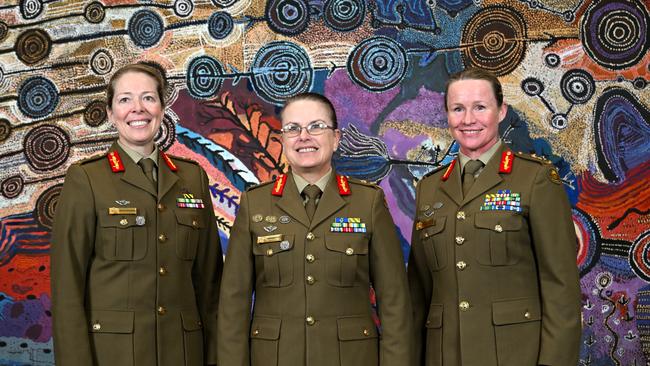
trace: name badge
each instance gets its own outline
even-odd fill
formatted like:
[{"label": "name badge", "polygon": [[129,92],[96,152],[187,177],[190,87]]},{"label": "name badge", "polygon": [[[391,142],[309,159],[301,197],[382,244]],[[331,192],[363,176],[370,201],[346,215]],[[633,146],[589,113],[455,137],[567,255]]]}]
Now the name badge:
[{"label": "name badge", "polygon": [[418,221],[416,224],[416,230],[421,230],[428,227],[432,226],[435,224],[435,220],[433,219],[428,219],[430,220]]},{"label": "name badge", "polygon": [[257,239],[257,244],[262,244],[281,241],[283,240],[283,234],[274,234],[276,235],[271,235],[259,237]]},{"label": "name badge", "polygon": [[137,213],[137,208],[132,208],[114,207],[110,207],[108,210],[109,215],[136,215]]}]

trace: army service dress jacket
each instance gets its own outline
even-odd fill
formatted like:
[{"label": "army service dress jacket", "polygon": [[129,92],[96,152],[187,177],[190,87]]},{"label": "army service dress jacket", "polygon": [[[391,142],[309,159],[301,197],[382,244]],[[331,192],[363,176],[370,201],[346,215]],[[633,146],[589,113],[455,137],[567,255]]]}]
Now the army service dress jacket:
[{"label": "army service dress jacket", "polygon": [[513,153],[503,145],[488,162],[465,197],[462,190],[460,164],[456,161],[446,169],[439,170],[419,182],[416,193],[416,211],[408,273],[415,318],[417,364],[429,366],[531,366],[538,365],[573,366],[577,365],[581,332],[580,319],[580,293],[576,259],[576,240],[570,206],[557,172],[551,164],[527,155]]},{"label": "army service dress jacket", "polygon": [[[384,200],[383,191],[377,186],[347,179],[333,173],[322,195],[311,223],[292,175],[281,175],[277,181],[259,185],[245,192],[232,230],[225,262],[218,326],[218,361],[221,366],[398,366],[410,365],[411,310],[403,258],[395,227]],[[369,294],[371,283],[375,290],[382,331],[380,335],[374,321]]]},{"label": "army service dress jacket", "polygon": [[56,365],[68,366],[199,366],[216,363],[216,343],[218,295],[222,266],[222,256],[206,173],[193,161],[168,156],[161,152],[158,159],[157,192],[142,170],[115,142],[106,156],[99,156],[70,166],[55,214],[51,252],[54,344]]}]

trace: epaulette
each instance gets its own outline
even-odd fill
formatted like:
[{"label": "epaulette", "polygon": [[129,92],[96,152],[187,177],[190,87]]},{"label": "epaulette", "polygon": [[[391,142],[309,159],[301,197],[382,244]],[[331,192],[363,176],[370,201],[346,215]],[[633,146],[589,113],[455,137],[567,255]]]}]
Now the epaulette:
[{"label": "epaulette", "polygon": [[347,177],[349,183],[351,183],[369,187],[375,188],[381,188],[375,183],[360,179],[351,177]]},{"label": "epaulette", "polygon": [[538,156],[534,154],[529,154],[521,152],[515,152],[515,155],[520,158],[527,160],[536,162],[542,164],[552,164],[551,161],[543,157]]},{"label": "epaulette", "polygon": [[440,171],[449,167],[450,163],[448,164],[442,165],[433,169],[433,170],[424,175],[421,179],[423,179],[432,175]]},{"label": "epaulette", "polygon": [[275,180],[270,180],[256,184],[254,184],[246,188],[246,191],[250,191],[256,189],[270,184],[275,182]]},{"label": "epaulette", "polygon": [[179,160],[185,162],[197,165],[200,165],[196,161],[189,158],[176,156],[177,155],[172,155],[165,153],[164,154],[170,158],[175,160]]},{"label": "epaulette", "polygon": [[106,154],[107,153],[101,153],[88,157],[84,158],[74,163],[81,165],[89,163],[95,161],[105,158]]}]

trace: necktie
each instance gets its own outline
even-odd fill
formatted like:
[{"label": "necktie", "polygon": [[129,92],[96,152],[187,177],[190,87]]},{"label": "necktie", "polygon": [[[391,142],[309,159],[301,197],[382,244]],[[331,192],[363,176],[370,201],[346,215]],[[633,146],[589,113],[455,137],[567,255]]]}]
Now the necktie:
[{"label": "necktie", "polygon": [[155,164],[153,160],[149,158],[142,158],[138,163],[138,164],[142,169],[144,173],[147,178],[152,184],[155,190],[157,191],[157,185],[155,180],[154,179],[153,171]]},{"label": "necktie", "polygon": [[306,211],[311,222],[314,215],[316,208],[316,201],[320,195],[321,191],[319,187],[313,184],[309,184],[303,189],[303,193],[309,198],[305,206]]},{"label": "necktie", "polygon": [[465,164],[463,176],[463,194],[466,195],[474,183],[475,179],[475,174],[483,167],[483,163],[479,160],[471,160]]}]

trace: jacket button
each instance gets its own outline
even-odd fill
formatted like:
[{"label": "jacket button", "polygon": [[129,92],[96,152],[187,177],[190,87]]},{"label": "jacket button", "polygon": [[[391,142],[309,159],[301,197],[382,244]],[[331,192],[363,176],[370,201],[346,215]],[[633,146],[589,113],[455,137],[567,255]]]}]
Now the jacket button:
[{"label": "jacket button", "polygon": [[503,229],[501,225],[497,224],[496,226],[495,224],[494,230],[497,232],[501,233],[503,230]]},{"label": "jacket button", "polygon": [[315,239],[315,235],[311,232],[309,232],[306,237],[307,240],[311,240],[310,241]]},{"label": "jacket button", "polygon": [[309,275],[306,277],[306,281],[309,285],[313,285],[315,282],[315,278],[313,276]]},{"label": "jacket button", "polygon": [[305,320],[308,325],[314,325],[315,323],[315,319],[311,316],[307,316]]},{"label": "jacket button", "polygon": [[197,220],[193,220],[192,222],[192,226],[195,228],[198,228],[199,226],[199,224]]},{"label": "jacket button", "polygon": [[456,244],[461,245],[464,243],[465,238],[461,236],[457,236],[455,239]]},{"label": "jacket button", "polygon": [[363,335],[365,336],[369,336],[370,334],[370,333],[368,329],[364,329],[363,331]]},{"label": "jacket button", "polygon": [[157,206],[157,208],[159,212],[163,212],[166,208],[166,207],[163,203],[159,203]]},{"label": "jacket button", "polygon": [[200,327],[204,326],[203,325],[201,321],[197,321],[197,325]]},{"label": "jacket button", "polygon": [[469,302],[465,301],[461,301],[459,304],[459,309],[462,311],[466,311],[468,310],[470,306]]},{"label": "jacket button", "polygon": [[268,256],[272,256],[274,253],[273,249],[267,249],[266,254]]},{"label": "jacket button", "polygon": [[458,213],[457,211],[456,218],[459,220],[465,220],[466,216],[464,211],[459,211]]},{"label": "jacket button", "polygon": [[165,315],[167,310],[166,309],[164,306],[159,306],[157,309],[157,313],[160,315]]},{"label": "jacket button", "polygon": [[165,242],[167,240],[167,236],[165,234],[161,234],[158,236],[158,240],[161,242]]},{"label": "jacket button", "polygon": [[258,336],[260,332],[259,329],[255,329],[252,334],[254,335],[252,336]]},{"label": "jacket button", "polygon": [[101,324],[98,322],[94,322],[92,325],[92,329],[96,331],[100,330],[101,328]]},{"label": "jacket button", "polygon": [[307,262],[312,263],[315,261],[315,256],[312,254],[307,254],[305,257]]},{"label": "jacket button", "polygon": [[124,226],[128,224],[128,220],[126,219],[121,219],[120,222],[120,224]]},{"label": "jacket button", "polygon": [[531,318],[531,315],[529,311],[526,311],[524,314],[524,318],[529,319]]},{"label": "jacket button", "polygon": [[161,266],[159,269],[159,274],[162,276],[166,275],[168,272],[166,268],[167,267]]},{"label": "jacket button", "polygon": [[460,261],[456,263],[456,267],[460,270],[464,270],[467,266],[466,262],[462,261]]},{"label": "jacket button", "polygon": [[346,255],[350,256],[354,254],[354,249],[349,247],[349,248],[346,249],[345,252]]}]

